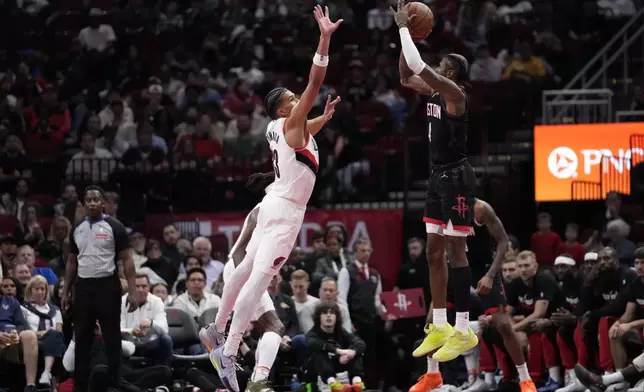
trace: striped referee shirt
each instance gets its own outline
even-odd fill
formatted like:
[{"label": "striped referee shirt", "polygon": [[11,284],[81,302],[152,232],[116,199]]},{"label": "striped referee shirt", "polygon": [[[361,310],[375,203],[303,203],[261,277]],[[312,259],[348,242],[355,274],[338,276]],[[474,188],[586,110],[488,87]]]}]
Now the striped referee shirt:
[{"label": "striped referee shirt", "polygon": [[130,248],[130,241],[126,230],[122,223],[115,218],[104,214],[103,219],[93,222],[86,218],[75,227],[70,236],[70,253],[77,255],[77,274],[79,278],[101,278],[111,276],[115,274],[119,253]]}]

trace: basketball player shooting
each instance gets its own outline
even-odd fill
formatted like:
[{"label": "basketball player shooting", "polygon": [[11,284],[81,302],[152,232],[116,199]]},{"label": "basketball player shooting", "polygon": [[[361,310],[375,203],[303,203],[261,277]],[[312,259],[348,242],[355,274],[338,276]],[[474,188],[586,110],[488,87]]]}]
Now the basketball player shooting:
[{"label": "basketball player shooting", "polygon": [[[434,70],[424,63],[413,41],[408,27],[415,16],[409,14],[409,6],[399,0],[393,17],[399,28],[402,51],[399,65],[402,84],[421,93],[430,95],[427,106],[430,170],[424,215],[427,235],[427,255],[430,272],[430,287],[434,305],[432,321],[425,330],[427,335],[423,342],[412,354],[416,357],[422,357],[434,351],[431,367],[438,369],[437,362],[450,361],[478,344],[478,339],[469,326],[470,288],[473,282],[466,255],[466,240],[472,229],[472,218],[474,202],[475,174],[467,159],[467,128],[468,120],[467,97],[463,87],[467,80],[469,65],[463,55],[449,54],[443,57],[438,68]],[[446,248],[452,268],[456,314],[455,328],[448,324],[446,312],[448,269],[445,256]]]},{"label": "basketball player shooting", "polygon": [[[320,30],[320,39],[310,72],[308,85],[299,99],[291,92],[283,88],[277,88],[268,93],[265,102],[268,115],[273,119],[268,125],[266,135],[272,155],[275,179],[261,202],[257,218],[257,225],[246,248],[246,254],[224,286],[221,305],[215,323],[215,341],[222,341],[229,314],[235,308],[228,337],[223,345],[210,352],[210,359],[227,389],[233,392],[239,391],[235,368],[236,357],[242,337],[263,294],[290,254],[301,227],[308,202],[315,184],[319,160],[318,149],[313,137],[323,126],[306,120],[325,77],[328,64],[328,52],[331,34],[342,24],[342,19],[332,22],[329,18],[329,10],[316,6],[313,11]],[[336,105],[339,98],[329,104]]]}]

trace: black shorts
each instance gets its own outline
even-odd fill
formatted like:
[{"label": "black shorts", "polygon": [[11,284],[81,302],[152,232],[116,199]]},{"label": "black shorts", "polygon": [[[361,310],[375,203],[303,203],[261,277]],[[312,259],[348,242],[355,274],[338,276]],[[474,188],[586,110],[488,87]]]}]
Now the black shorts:
[{"label": "black shorts", "polygon": [[430,173],[426,195],[425,207],[423,220],[426,224],[427,233],[435,233],[450,236],[457,236],[461,237],[469,235],[472,229],[472,222],[474,214],[475,192],[476,181],[474,170],[466,159],[457,162],[433,167]]},{"label": "black shorts", "polygon": [[507,306],[507,302],[506,298],[503,284],[501,274],[497,274],[493,280],[493,284],[489,294],[486,295],[480,294],[481,301],[483,310],[485,314],[490,314],[501,311],[506,311]]}]

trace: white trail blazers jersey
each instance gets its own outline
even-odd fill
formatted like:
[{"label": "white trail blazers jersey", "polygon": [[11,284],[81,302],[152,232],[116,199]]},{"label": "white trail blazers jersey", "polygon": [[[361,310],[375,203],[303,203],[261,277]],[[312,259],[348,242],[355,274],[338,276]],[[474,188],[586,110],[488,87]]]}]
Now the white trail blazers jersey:
[{"label": "white trail blazers jersey", "polygon": [[299,149],[293,149],[287,144],[284,134],[286,118],[280,118],[270,122],[267,127],[266,137],[271,151],[273,166],[275,173],[275,180],[267,190],[267,196],[275,196],[289,200],[300,205],[307,205],[315,184],[319,163],[318,147],[313,137],[309,133],[306,145]]}]

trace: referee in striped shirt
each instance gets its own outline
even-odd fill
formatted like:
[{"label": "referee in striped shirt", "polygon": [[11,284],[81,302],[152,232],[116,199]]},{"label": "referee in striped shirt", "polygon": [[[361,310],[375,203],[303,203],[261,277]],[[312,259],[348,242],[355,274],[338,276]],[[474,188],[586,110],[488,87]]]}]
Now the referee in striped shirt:
[{"label": "referee in striped shirt", "polygon": [[[75,382],[74,391],[87,391],[91,367],[91,350],[95,336],[94,332],[97,319],[101,328],[108,364],[109,387],[117,389],[120,381],[121,339],[120,324],[121,286],[118,274],[117,261],[122,260],[129,289],[128,301],[131,312],[137,307],[134,300],[135,278],[135,271],[129,239],[123,224],[113,217],[104,214],[105,202],[104,190],[96,186],[88,186],[84,193],[84,203],[87,215],[84,220],[76,225],[70,236],[70,253],[66,263],[65,279],[66,283],[61,301],[65,311],[73,301],[73,314],[76,349],[74,378]],[[73,300],[70,294],[73,286]]]}]

